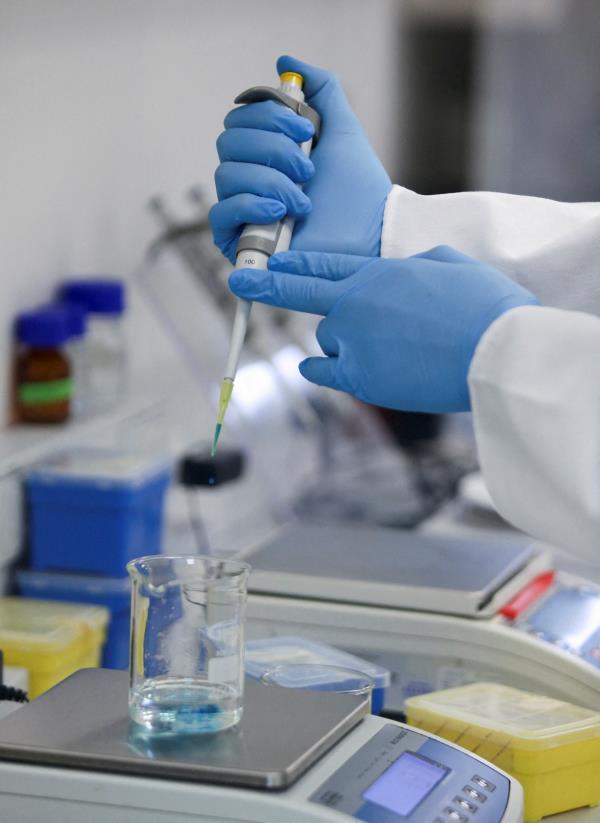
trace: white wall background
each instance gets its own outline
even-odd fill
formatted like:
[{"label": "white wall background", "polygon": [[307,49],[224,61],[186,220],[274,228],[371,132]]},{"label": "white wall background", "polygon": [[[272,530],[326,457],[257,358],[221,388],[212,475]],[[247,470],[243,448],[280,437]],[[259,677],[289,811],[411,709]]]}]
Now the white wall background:
[{"label": "white wall background", "polygon": [[[274,82],[275,57],[286,52],[337,71],[383,162],[395,168],[397,105],[391,105],[381,89],[394,87],[399,64],[397,50],[400,3],[391,0],[258,0],[21,0],[0,0],[0,389],[6,398],[11,321],[16,311],[46,299],[64,274],[97,273],[130,274],[156,230],[144,207],[149,196],[158,191],[177,199],[193,182],[211,186],[216,159],[214,142],[234,95],[249,85]],[[137,306],[132,327],[140,364],[152,361],[151,322]]]}]

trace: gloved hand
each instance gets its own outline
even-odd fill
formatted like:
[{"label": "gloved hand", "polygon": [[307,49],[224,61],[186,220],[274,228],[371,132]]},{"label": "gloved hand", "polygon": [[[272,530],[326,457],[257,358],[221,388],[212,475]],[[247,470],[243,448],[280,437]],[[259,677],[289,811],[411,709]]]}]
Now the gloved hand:
[{"label": "gloved hand", "polygon": [[[304,75],[306,100],[322,117],[320,139],[308,160],[297,146],[313,135],[312,123],[272,100],[234,108],[225,119],[225,129],[216,142],[221,163],[214,174],[219,202],[211,209],[210,218],[215,243],[231,261],[235,263],[235,249],[241,229],[245,223],[270,224],[289,214],[298,220],[292,241],[291,249],[342,252],[370,256],[379,255],[384,206],[391,187],[390,179],[370,145],[336,78],[327,71],[313,67],[291,57],[283,56],[277,62],[277,72],[296,71]],[[303,193],[295,183],[305,184]]]},{"label": "gloved hand", "polygon": [[326,357],[308,358],[299,365],[303,376],[314,383],[345,391],[368,403],[400,410],[441,413],[470,410],[467,376],[473,354],[482,335],[494,320],[511,308],[539,303],[533,295],[498,271],[443,245],[406,259],[365,258],[346,255],[300,252],[281,253],[271,258],[268,270],[239,269],[230,276],[230,288],[240,297],[288,309],[326,315],[317,328],[317,339]]}]

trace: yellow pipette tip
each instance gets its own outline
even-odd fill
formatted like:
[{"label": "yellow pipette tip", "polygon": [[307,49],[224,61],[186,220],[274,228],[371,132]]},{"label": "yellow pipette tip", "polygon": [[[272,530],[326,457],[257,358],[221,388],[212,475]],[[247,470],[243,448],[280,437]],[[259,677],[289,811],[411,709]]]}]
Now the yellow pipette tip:
[{"label": "yellow pipette tip", "polygon": [[231,378],[225,378],[221,385],[217,418],[211,451],[211,456],[215,456],[218,441],[222,428],[225,416],[232,394],[234,383]]},{"label": "yellow pipette tip", "polygon": [[211,457],[215,457],[218,442],[220,434],[222,428],[222,424],[216,423],[215,429],[211,451]]}]

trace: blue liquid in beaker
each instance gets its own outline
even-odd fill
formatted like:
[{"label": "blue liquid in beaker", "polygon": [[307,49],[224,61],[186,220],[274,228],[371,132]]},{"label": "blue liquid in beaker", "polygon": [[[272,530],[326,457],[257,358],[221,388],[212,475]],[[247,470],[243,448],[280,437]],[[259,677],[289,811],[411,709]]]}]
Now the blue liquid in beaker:
[{"label": "blue liquid in beaker", "polygon": [[138,689],[133,688],[130,699],[130,715],[133,721],[152,734],[193,734],[214,732],[226,729],[238,723],[242,714],[242,698],[232,686],[221,683],[213,683],[196,678],[163,677],[146,680]]}]

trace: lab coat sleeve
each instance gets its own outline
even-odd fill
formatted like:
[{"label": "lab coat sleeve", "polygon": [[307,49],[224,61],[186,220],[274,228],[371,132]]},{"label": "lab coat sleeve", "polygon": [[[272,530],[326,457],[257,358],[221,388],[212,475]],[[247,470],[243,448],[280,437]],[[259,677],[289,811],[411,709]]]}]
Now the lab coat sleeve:
[{"label": "lab coat sleeve", "polygon": [[600,563],[600,318],[579,312],[527,306],[509,311],[494,322],[484,334],[477,347],[468,374],[475,430],[482,470],[494,503],[505,518],[526,532],[593,563]]},{"label": "lab coat sleeve", "polygon": [[543,199],[486,192],[472,192],[424,196],[395,185],[389,196],[384,216],[381,251],[384,257],[403,257],[445,243],[497,268],[535,293],[543,306],[514,309],[494,322],[478,344],[468,376],[477,445],[483,474],[495,505],[506,519],[535,537],[560,546],[586,560],[600,563],[600,318],[600,275],[600,203],[562,203]]},{"label": "lab coat sleeve", "polygon": [[382,257],[405,257],[441,244],[450,245],[482,262],[491,264],[528,289],[546,306],[586,311],[600,315],[600,203],[566,203],[539,198],[488,192],[465,192],[437,195],[421,195],[400,186],[394,186],[387,199],[382,233],[381,250]]}]

